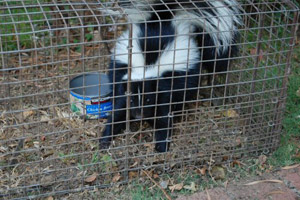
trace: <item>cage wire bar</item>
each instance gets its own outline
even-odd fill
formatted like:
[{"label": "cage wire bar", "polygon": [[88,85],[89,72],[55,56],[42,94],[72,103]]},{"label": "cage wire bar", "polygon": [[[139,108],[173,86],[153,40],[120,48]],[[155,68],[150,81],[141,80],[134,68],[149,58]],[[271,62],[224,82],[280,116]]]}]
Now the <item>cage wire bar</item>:
[{"label": "cage wire bar", "polygon": [[[85,115],[71,112],[70,91],[69,83],[71,79],[79,75],[91,73],[108,73],[110,61],[117,39],[129,27],[130,33],[127,56],[130,63],[135,62],[132,58],[132,42],[136,39],[132,35],[132,24],[126,20],[126,12],[114,1],[86,0],[1,0],[0,5],[0,164],[0,199],[15,199],[38,198],[50,196],[61,196],[96,188],[104,188],[134,180],[145,179],[141,170],[151,170],[158,174],[175,172],[187,170],[187,166],[201,166],[219,164],[229,164],[236,160],[269,153],[278,148],[286,96],[287,85],[298,18],[298,9],[292,1],[284,0],[239,0],[240,16],[243,22],[239,27],[240,38],[237,42],[239,53],[231,62],[228,71],[210,73],[203,70],[200,76],[197,98],[184,104],[184,109],[170,113],[173,132],[169,151],[162,153],[155,151],[154,128],[142,120],[130,118],[131,84],[127,84],[126,130],[114,137],[109,149],[99,149],[99,141],[106,123],[106,119],[85,120]],[[139,15],[144,16],[146,11],[141,10]],[[112,97],[113,106],[116,97]],[[129,63],[128,70],[133,70]],[[182,8],[183,13],[189,9]]]}]

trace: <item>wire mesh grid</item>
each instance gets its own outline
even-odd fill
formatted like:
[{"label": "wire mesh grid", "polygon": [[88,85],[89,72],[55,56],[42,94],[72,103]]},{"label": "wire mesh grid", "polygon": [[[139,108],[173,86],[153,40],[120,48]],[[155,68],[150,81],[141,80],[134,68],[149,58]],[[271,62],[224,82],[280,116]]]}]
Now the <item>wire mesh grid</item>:
[{"label": "wire mesh grid", "polygon": [[[238,54],[219,57],[216,49],[211,60],[204,58],[209,50],[218,48],[222,49],[226,44],[218,42],[204,45],[207,35],[226,35],[221,32],[222,19],[231,20],[236,16],[228,16],[231,12],[223,12],[221,16],[203,14],[217,5],[221,10],[229,7],[230,3],[215,1],[205,6],[202,0],[194,1],[186,6],[183,1],[122,1],[118,2],[69,0],[22,0],[0,2],[0,82],[0,198],[8,199],[21,198],[40,198],[52,195],[61,195],[96,187],[108,187],[114,184],[126,183],[141,176],[141,170],[155,169],[158,173],[178,171],[189,165],[199,166],[214,163],[228,163],[254,155],[271,152],[278,146],[282,119],[285,105],[287,82],[298,17],[297,7],[290,1],[264,0],[259,1],[251,0],[239,1],[235,9],[241,23],[237,24],[238,39],[228,47],[228,52],[238,49]],[[111,82],[92,85],[96,92],[94,99],[101,99],[101,89],[103,85],[110,85],[113,89],[110,95],[112,106],[110,121],[94,112],[88,113],[87,107],[92,101],[85,88],[91,74],[97,74],[96,79],[101,79],[100,73],[111,74]],[[70,82],[74,77],[82,76],[84,84],[75,88],[83,91],[81,105],[83,110],[74,108],[74,96],[71,95]],[[182,20],[185,25],[200,18],[196,15],[191,15],[195,10],[202,13],[202,30],[194,29],[192,25],[172,32],[172,27],[181,26],[175,22]],[[169,48],[170,54],[165,63],[154,64],[155,59],[163,57],[167,47],[160,44],[176,40],[179,47]],[[199,52],[200,57],[195,56],[200,70],[197,74],[189,74],[188,66],[195,64],[191,58],[194,52]],[[187,98],[190,89],[186,87],[190,77],[196,77],[197,85],[193,98]],[[143,52],[135,52],[136,41],[144,41]],[[139,20],[138,26],[145,35],[137,34],[134,20]],[[227,62],[221,62],[227,70],[218,70],[217,62],[223,60]],[[217,32],[209,29],[209,23],[215,23]],[[148,77],[147,67],[157,70]],[[118,135],[111,139],[112,129],[117,129]],[[155,89],[148,91],[149,84],[155,81]],[[182,73],[177,75],[177,66],[183,66]],[[171,99],[181,96],[181,104]],[[162,90],[166,83],[171,83],[171,87]],[[133,17],[128,18],[128,12],[134,10]],[[167,68],[168,76],[159,73]],[[125,105],[117,107],[120,98]],[[156,27],[156,33],[151,32],[151,26]],[[193,42],[198,36],[202,43]],[[161,13],[167,13],[168,17],[163,19]],[[205,69],[206,63],[210,63],[211,68]],[[218,20],[209,22],[209,16]],[[150,99],[156,100],[152,104],[146,102]],[[120,51],[116,44],[124,45]],[[150,52],[151,45],[158,47]],[[124,87],[121,93],[116,90],[120,87]],[[183,64],[176,63],[180,57]],[[179,2],[181,6],[171,7]],[[166,148],[161,151],[159,144]],[[158,16],[156,20],[148,16]],[[232,26],[228,33],[233,34]],[[123,60],[127,65],[119,64]],[[121,115],[117,121],[115,115]],[[104,144],[98,141],[104,138]],[[176,16],[187,16],[180,19]],[[143,64],[138,56],[142,56]],[[180,83],[184,83],[180,89]],[[118,79],[120,73],[122,78]]]}]

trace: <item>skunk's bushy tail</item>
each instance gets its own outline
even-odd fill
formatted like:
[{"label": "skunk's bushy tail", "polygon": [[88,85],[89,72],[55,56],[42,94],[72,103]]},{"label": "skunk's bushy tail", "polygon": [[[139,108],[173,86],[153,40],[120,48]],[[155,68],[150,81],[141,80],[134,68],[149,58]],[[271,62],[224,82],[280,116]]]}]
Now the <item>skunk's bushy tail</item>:
[{"label": "skunk's bushy tail", "polygon": [[240,13],[239,4],[234,0],[204,0],[202,1],[186,0],[121,0],[118,2],[128,15],[129,20],[134,23],[138,23],[149,20],[155,15],[160,19],[163,13],[170,12],[172,13],[170,19],[174,21],[175,25],[183,23],[189,23],[197,29],[209,34],[212,41],[211,45],[215,47],[218,55],[220,55],[228,50],[230,45],[235,42],[238,30],[238,26],[242,24]]}]

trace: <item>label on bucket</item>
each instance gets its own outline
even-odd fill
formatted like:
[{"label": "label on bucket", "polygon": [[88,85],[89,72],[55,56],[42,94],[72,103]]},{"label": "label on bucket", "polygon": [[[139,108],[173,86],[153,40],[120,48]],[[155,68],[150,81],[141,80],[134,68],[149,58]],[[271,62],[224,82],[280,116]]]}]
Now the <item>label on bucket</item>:
[{"label": "label on bucket", "polygon": [[107,102],[99,104],[87,105],[86,106],[86,113],[89,114],[94,115],[99,115],[97,114],[101,115],[98,117],[103,118],[104,118],[108,116],[109,115],[109,111],[113,110],[112,109],[112,103],[109,101]]},{"label": "label on bucket", "polygon": [[70,96],[71,104],[71,108],[72,112],[73,112],[80,116],[82,115],[86,115],[86,119],[92,119],[105,118],[109,116],[112,109],[112,105],[111,101],[107,100],[102,102],[97,99],[86,98],[84,99],[81,97],[71,92]]}]

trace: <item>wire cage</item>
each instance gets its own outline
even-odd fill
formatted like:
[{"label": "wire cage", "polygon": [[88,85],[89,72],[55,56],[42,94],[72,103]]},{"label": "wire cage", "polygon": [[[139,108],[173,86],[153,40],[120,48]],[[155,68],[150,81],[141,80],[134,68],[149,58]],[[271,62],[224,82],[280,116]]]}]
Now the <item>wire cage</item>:
[{"label": "wire cage", "polygon": [[[141,170],[154,170],[158,173],[169,173],[183,170],[185,166],[198,166],[228,163],[248,157],[271,152],[278,147],[285,102],[291,55],[295,41],[295,35],[298,16],[298,9],[291,0],[240,0],[232,9],[236,11],[235,16],[229,16],[231,12],[224,12],[217,16],[212,13],[205,15],[210,7],[185,6],[183,1],[128,1],[78,0],[5,0],[0,2],[0,169],[0,198],[6,199],[39,198],[76,192],[97,187],[101,188],[123,183],[142,176]],[[142,41],[149,46],[176,38],[185,37],[185,45],[185,49],[170,48],[167,66],[174,69],[168,78],[159,73],[159,69],[164,70],[163,64],[151,64],[152,69],[158,69],[158,75],[154,78],[162,82],[169,78],[173,85],[177,85],[175,78],[176,61],[193,55],[193,49],[199,53],[197,65],[201,71],[195,76],[198,82],[196,95],[188,100],[183,98],[179,109],[171,109],[175,104],[170,96],[188,95],[187,81],[179,94],[174,86],[169,87],[173,91],[159,90],[161,85],[157,84],[153,92],[155,103],[149,106],[156,112],[147,119],[147,85],[146,64],[136,64],[140,57],[150,59],[162,57],[167,47],[160,47],[153,52],[148,52],[149,48],[144,46],[139,54],[135,50],[137,41]],[[236,55],[225,58],[218,58],[216,49],[211,69],[205,69],[205,48],[212,49],[217,43],[204,46],[190,41],[197,37],[203,38],[209,35],[218,35],[233,34],[233,29],[228,29],[223,34],[221,26],[211,31],[205,23],[209,21],[218,24],[237,17],[240,21],[237,26],[238,37],[228,50],[237,49]],[[193,27],[173,32],[162,26],[174,23],[177,13],[187,16],[182,18],[185,24],[190,21],[197,20],[202,22],[202,30],[188,30]],[[121,68],[125,85],[123,96],[117,96],[117,73],[115,67],[118,55],[120,60],[125,59],[128,64]],[[122,128],[105,149],[99,141],[110,122],[115,129]],[[166,99],[167,115],[158,115],[160,106],[157,102],[162,92],[168,92],[170,99]],[[167,151],[157,151],[156,146],[160,136],[157,131],[167,131]],[[163,5],[161,12],[167,12],[172,16],[166,19],[149,19],[149,15],[161,16],[155,8]],[[74,86],[82,92],[80,97],[73,95],[72,80],[82,77],[81,84]],[[132,117],[132,112],[135,108],[131,101],[137,99],[141,108],[141,116]],[[209,6],[220,6],[220,10],[231,5],[226,1],[211,0]],[[135,33],[134,19],[140,19],[139,26],[145,29],[143,36]],[[141,72],[141,91],[134,91],[135,76]],[[118,109],[122,111],[120,121],[107,121],[106,117],[118,115]],[[103,100],[102,91],[104,86],[111,86],[113,92],[105,94],[109,97]],[[228,60],[221,71],[216,68],[218,59]],[[105,112],[98,107],[108,102],[112,110]],[[156,35],[146,28],[152,23],[157,25]],[[205,5],[203,0],[185,1],[191,4]],[[113,81],[103,81],[108,73],[113,74]],[[189,62],[193,62],[188,59],[183,65],[183,71],[188,71]],[[125,105],[117,107],[117,98],[123,98]],[[128,10],[135,9],[134,17],[129,18]],[[167,125],[158,127],[159,121],[166,119]],[[93,99],[88,92],[87,87],[92,87]],[[185,73],[182,80],[188,80],[190,74]],[[191,15],[196,10],[204,15]],[[181,5],[172,10],[174,2]],[[117,44],[123,47],[120,51],[116,48]]]}]

